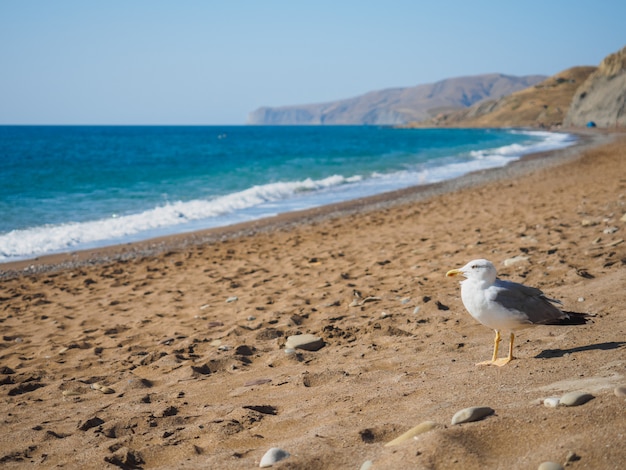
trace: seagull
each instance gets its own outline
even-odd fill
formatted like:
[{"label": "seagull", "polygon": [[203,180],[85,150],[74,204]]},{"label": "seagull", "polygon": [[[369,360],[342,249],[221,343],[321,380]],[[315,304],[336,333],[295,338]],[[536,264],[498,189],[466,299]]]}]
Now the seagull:
[{"label": "seagull", "polygon": [[[477,259],[470,262],[458,269],[452,269],[446,273],[447,278],[460,275],[466,278],[461,281],[461,297],[465,307],[472,317],[484,325],[496,331],[492,360],[478,363],[477,365],[492,365],[503,366],[507,364],[513,359],[514,331],[539,324],[556,324],[563,323],[578,324],[585,323],[584,314],[563,311],[554,305],[562,303],[558,300],[546,297],[541,290],[518,283],[498,279],[495,265],[486,259]],[[508,357],[498,359],[498,350],[501,339],[500,331],[510,331],[510,340]]]}]

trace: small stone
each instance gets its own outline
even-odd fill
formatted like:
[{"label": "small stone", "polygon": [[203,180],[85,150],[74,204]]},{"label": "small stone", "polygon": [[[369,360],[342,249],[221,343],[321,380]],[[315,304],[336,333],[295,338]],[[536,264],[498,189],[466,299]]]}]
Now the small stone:
[{"label": "small stone", "polygon": [[626,222],[626,214],[624,214],[620,219],[620,221],[625,222]]},{"label": "small stone", "polygon": [[285,346],[286,349],[303,349],[309,351],[316,351],[322,348],[325,344],[322,338],[316,336],[311,334],[303,334],[299,335],[288,336]]},{"label": "small stone", "polygon": [[459,424],[481,420],[481,419],[496,412],[491,407],[470,407],[461,410],[456,413],[453,417],[451,421],[452,425]]},{"label": "small stone", "polygon": [[436,426],[436,423],[431,421],[426,421],[421,423],[413,428],[409,430],[400,436],[385,444],[385,447],[394,446],[402,443],[408,440],[412,439],[418,435],[422,434],[431,430]]},{"label": "small stone", "polygon": [[418,314],[420,310],[420,306],[416,306],[413,311],[413,314]]},{"label": "small stone", "polygon": [[569,392],[562,396],[560,400],[560,404],[564,406],[578,406],[583,404],[594,398],[594,396],[588,393],[582,392]]},{"label": "small stone", "polygon": [[530,259],[529,258],[525,256],[514,256],[516,257],[509,258],[505,260],[504,260],[503,264],[507,267],[526,262]]},{"label": "small stone", "polygon": [[588,227],[597,225],[597,222],[589,220],[590,219],[584,219],[581,221],[581,225],[584,227]]},{"label": "small stone", "polygon": [[576,300],[581,303],[585,301],[585,298],[584,297],[580,297]]},{"label": "small stone", "polygon": [[605,229],[603,231],[604,234],[612,234],[618,231],[619,230],[618,227],[614,227],[608,227]]},{"label": "small stone", "polygon": [[271,448],[262,456],[259,466],[261,468],[271,467],[274,464],[280,461],[289,457],[291,455],[286,451],[279,448]]},{"label": "small stone", "polygon": [[105,385],[96,382],[92,384],[91,385],[91,389],[99,391],[104,394],[110,394],[115,393],[115,390]]},{"label": "small stone", "polygon": [[548,397],[550,398],[545,398],[543,401],[544,406],[551,408],[555,408],[559,406],[560,400],[558,397]]},{"label": "small stone", "polygon": [[619,239],[617,240],[616,240],[607,244],[606,247],[612,247],[617,246],[623,243],[624,243],[624,239]]},{"label": "small stone", "polygon": [[614,389],[614,394],[618,397],[622,398],[626,397],[626,386],[619,386]]},{"label": "small stone", "polygon": [[547,462],[543,462],[539,465],[538,470],[564,470],[564,468],[561,464],[549,461],[545,461]]},{"label": "small stone", "polygon": [[232,297],[228,297],[226,300],[227,303],[231,303],[237,301],[238,299],[238,297],[236,296],[230,296]]},{"label": "small stone", "polygon": [[239,345],[235,350],[235,354],[245,356],[250,356],[254,354],[254,352],[255,348],[245,345]]},{"label": "small stone", "polygon": [[582,458],[575,453],[576,452],[569,451],[566,457],[565,461],[565,465],[569,464],[568,463],[577,461],[581,459]]},{"label": "small stone", "polygon": [[360,470],[371,470],[373,467],[373,462],[370,460],[364,461],[360,468]]}]

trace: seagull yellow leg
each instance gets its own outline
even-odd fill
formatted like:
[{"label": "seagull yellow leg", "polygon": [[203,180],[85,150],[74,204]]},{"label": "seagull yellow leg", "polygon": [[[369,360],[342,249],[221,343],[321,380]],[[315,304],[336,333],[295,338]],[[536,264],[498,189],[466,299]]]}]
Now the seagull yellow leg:
[{"label": "seagull yellow leg", "polygon": [[507,358],[503,358],[496,360],[493,361],[493,364],[499,366],[503,366],[507,364],[512,360],[513,360],[513,353],[514,337],[515,339],[514,333],[511,332],[510,337],[509,349],[509,353]]},{"label": "seagull yellow leg", "polygon": [[492,360],[488,361],[484,361],[477,364],[478,365],[491,365],[496,363],[497,361],[497,357],[499,348],[499,344],[501,340],[501,336],[499,331],[497,329],[494,341],[494,349],[493,353]]}]

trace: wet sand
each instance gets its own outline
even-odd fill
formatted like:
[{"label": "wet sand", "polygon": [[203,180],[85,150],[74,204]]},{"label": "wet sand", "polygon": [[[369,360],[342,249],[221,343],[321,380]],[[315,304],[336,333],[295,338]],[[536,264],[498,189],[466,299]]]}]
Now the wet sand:
[{"label": "wet sand", "polygon": [[[568,462],[571,468],[621,468],[626,459],[626,402],[614,389],[626,385],[626,236],[626,136],[615,135],[602,144],[588,136],[584,145],[443,183],[220,229],[0,266],[0,386],[3,431],[0,441],[0,462],[9,469],[30,466],[76,468],[255,468],[268,448],[280,447],[292,455],[273,467],[299,469],[358,468],[368,460],[374,469],[405,468],[537,468],[542,461]],[[475,366],[491,356],[493,332],[477,323],[463,310],[458,282],[445,278],[445,272],[480,256],[494,261],[502,278],[530,284],[563,301],[565,310],[596,314],[591,323],[579,326],[543,326],[520,331],[515,350],[518,359],[503,368]],[[590,392],[595,398],[581,406],[546,408],[540,400],[573,391]],[[309,332],[325,341],[320,350],[284,352],[288,336]],[[451,426],[451,418],[460,408],[488,405],[496,413],[476,422]],[[394,447],[384,445],[425,420],[437,423],[434,429]]]}]

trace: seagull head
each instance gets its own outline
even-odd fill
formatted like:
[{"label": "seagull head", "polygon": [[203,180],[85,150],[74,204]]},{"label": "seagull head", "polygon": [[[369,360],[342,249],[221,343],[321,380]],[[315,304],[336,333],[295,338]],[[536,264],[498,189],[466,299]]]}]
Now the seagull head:
[{"label": "seagull head", "polygon": [[482,282],[492,283],[496,280],[497,272],[495,266],[489,261],[485,259],[478,259],[471,261],[461,268],[449,270],[446,274],[447,277],[451,277],[461,275],[470,280]]}]

